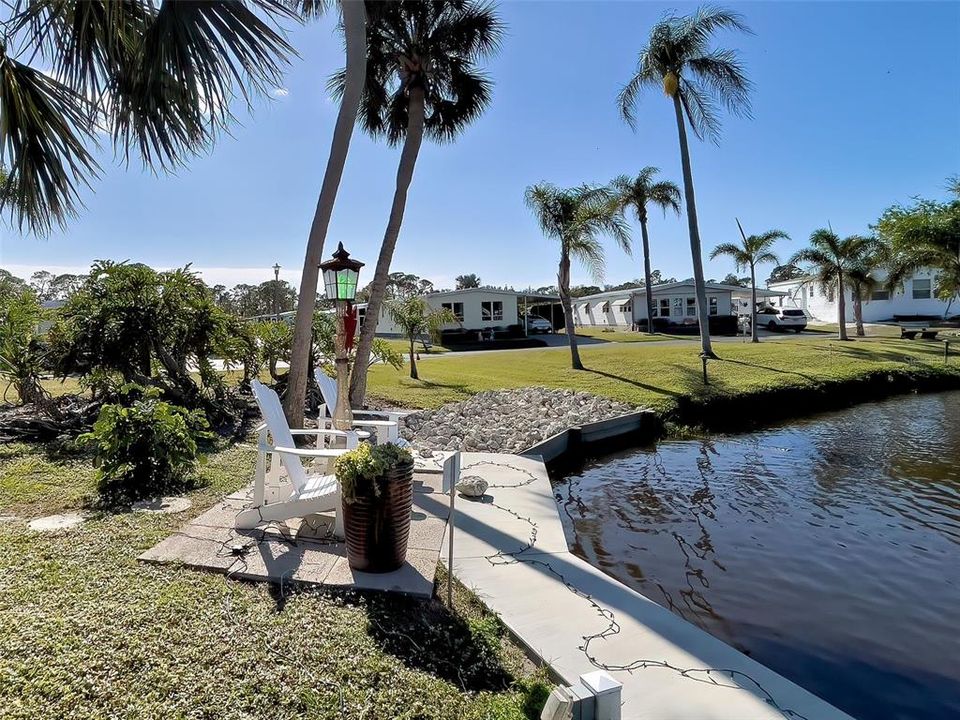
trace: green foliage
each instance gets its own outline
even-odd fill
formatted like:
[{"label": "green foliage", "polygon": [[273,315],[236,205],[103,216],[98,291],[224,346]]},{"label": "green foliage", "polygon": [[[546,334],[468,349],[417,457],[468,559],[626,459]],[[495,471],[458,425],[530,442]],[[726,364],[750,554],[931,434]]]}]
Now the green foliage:
[{"label": "green foliage", "polygon": [[[635,122],[634,110],[642,90],[665,91],[672,99],[676,95],[691,127],[699,139],[708,138],[715,141],[719,138],[719,109],[722,105],[735,114],[749,116],[751,84],[735,51],[710,48],[710,42],[714,33],[720,30],[750,32],[740,14],[720,7],[705,5],[689,15],[679,16],[670,11],[651,30],[648,43],[639,53],[636,72],[620,93],[618,103],[622,116],[632,126]],[[672,89],[668,87],[667,78],[676,83]]]},{"label": "green foliage", "polygon": [[533,677],[523,679],[517,683],[518,688],[522,693],[522,710],[527,720],[539,720],[544,707],[554,686],[548,680],[545,672],[541,672]]},{"label": "green foliage", "polygon": [[2,397],[7,401],[9,389],[13,389],[21,403],[43,403],[47,395],[39,383],[46,349],[39,335],[38,326],[42,318],[42,310],[35,294],[29,289],[11,283],[6,291],[0,294],[0,380],[6,383]]},{"label": "green foliage", "polygon": [[471,273],[469,274],[460,275],[455,278],[456,288],[457,290],[464,289],[479,288],[481,285],[481,280],[476,274]]},{"label": "green foliage", "polygon": [[67,2],[42,0],[8,4],[0,52],[0,100],[3,118],[2,155],[9,163],[9,176],[0,193],[0,206],[22,230],[43,234],[78,212],[80,191],[99,175],[99,165],[90,150],[106,134],[122,158],[137,153],[146,165],[159,169],[177,167],[189,154],[205,150],[230,123],[233,96],[267,91],[280,83],[281,68],[293,50],[273,21],[292,14],[281,0],[258,0],[242,3],[214,0],[192,3],[133,0],[122,2]]},{"label": "green foliage", "polygon": [[293,327],[284,322],[265,321],[253,325],[251,329],[256,339],[261,359],[267,366],[274,381],[281,379],[277,368],[278,361],[289,361],[293,338]]},{"label": "green foliage", "polygon": [[416,340],[425,333],[435,340],[439,340],[440,332],[444,325],[458,322],[457,318],[450,309],[444,308],[433,310],[422,297],[412,297],[388,303],[388,310],[394,323],[399,327],[404,336],[409,341],[410,369],[411,377],[417,378],[415,355],[413,347]]},{"label": "green foliage", "polygon": [[[220,376],[209,362],[214,357],[232,357],[238,350],[235,340],[237,324],[214,304],[210,291],[189,267],[172,271],[158,272],[144,265],[102,261],[94,264],[85,283],[65,304],[50,335],[57,373],[103,378],[112,374],[119,376],[124,383],[134,382],[158,387],[179,404],[192,408],[203,407],[217,417],[226,412],[223,402],[225,390]],[[240,355],[249,355],[249,348],[240,348]],[[194,370],[201,377],[199,386],[193,375]]]},{"label": "green foliage", "polygon": [[197,461],[197,440],[208,438],[206,417],[198,410],[191,411],[160,400],[160,392],[155,388],[145,388],[130,384],[121,389],[122,403],[104,405],[91,432],[81,435],[77,441],[93,448],[98,468],[98,489],[103,499],[110,503],[156,497],[180,492],[185,488],[184,480],[195,468]]},{"label": "green foliage", "polygon": [[335,462],[336,477],[340,483],[344,502],[352,503],[359,497],[371,499],[379,498],[383,492],[384,473],[394,468],[414,462],[410,451],[390,443],[373,446],[368,443],[361,443],[359,447],[338,457]]},{"label": "green foliage", "polygon": [[949,188],[954,197],[946,203],[922,199],[911,206],[894,205],[885,211],[875,227],[879,237],[888,243],[890,252],[888,284],[893,290],[902,286],[905,279],[921,268],[931,268],[936,272],[935,294],[939,299],[949,302],[960,297],[960,185],[954,177],[950,182]]}]

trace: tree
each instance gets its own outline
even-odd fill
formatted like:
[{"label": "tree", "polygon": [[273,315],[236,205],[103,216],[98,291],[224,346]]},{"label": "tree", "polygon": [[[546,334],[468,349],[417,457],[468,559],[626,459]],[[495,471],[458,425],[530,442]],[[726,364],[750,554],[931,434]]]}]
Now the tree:
[{"label": "tree", "polygon": [[[359,109],[367,68],[366,35],[369,11],[377,12],[377,3],[367,3],[362,0],[341,0],[341,28],[345,42],[345,63],[340,94],[340,105],[323,180],[307,241],[296,312],[287,388],[284,397],[284,412],[291,427],[302,427],[313,339],[313,320],[317,304],[319,269],[326,237]],[[298,0],[305,16],[319,15],[327,4],[322,0]]]},{"label": "tree", "polygon": [[[382,305],[390,267],[402,223],[408,191],[424,134],[438,142],[450,142],[486,109],[490,101],[491,83],[476,66],[478,61],[491,55],[498,49],[503,28],[493,7],[476,0],[440,0],[428,3],[415,0],[400,0],[383,5],[379,17],[367,27],[368,58],[361,117],[364,130],[374,138],[384,137],[389,145],[403,144],[392,205],[375,271],[363,328],[359,339],[350,393],[351,405],[362,407],[366,389],[367,365]],[[341,72],[330,81],[337,95],[343,95],[345,77]]]},{"label": "tree", "polygon": [[960,180],[952,177],[947,187],[954,197],[946,203],[920,199],[911,206],[894,205],[885,211],[874,228],[883,242],[890,248],[888,284],[892,291],[901,288],[905,280],[921,268],[932,268],[936,274],[934,292],[936,297],[947,302],[947,314],[953,301],[960,297]]},{"label": "tree", "polygon": [[[677,125],[684,184],[684,191],[696,291],[698,315],[702,319],[708,316],[702,261],[702,252],[689,150],[684,117],[698,139],[719,140],[718,103],[734,113],[746,116],[750,114],[749,95],[750,85],[735,51],[709,48],[709,42],[716,31],[725,29],[750,32],[739,14],[717,7],[703,6],[690,16],[666,15],[651,31],[648,43],[639,53],[637,71],[620,93],[618,99],[621,114],[631,127],[635,127],[634,110],[641,90],[661,87],[672,100]],[[707,357],[715,357],[710,340],[708,322],[699,322],[702,354]]]},{"label": "tree", "polygon": [[634,179],[622,174],[613,181],[612,186],[617,194],[622,213],[633,208],[641,227],[644,270],[644,277],[647,332],[653,335],[654,331],[652,318],[653,296],[652,291],[651,268],[647,222],[648,218],[647,205],[652,204],[659,206],[666,216],[667,210],[673,210],[679,217],[680,211],[680,189],[672,182],[664,180],[655,182],[654,178],[659,171],[656,167],[646,166]]},{"label": "tree", "polygon": [[846,312],[845,289],[849,286],[851,273],[861,266],[865,258],[877,249],[876,241],[872,238],[856,235],[849,236],[843,239],[831,230],[821,228],[813,232],[810,238],[810,247],[799,251],[790,258],[787,264],[794,265],[804,264],[810,266],[810,273],[822,288],[833,288],[838,295],[838,339],[849,340],[846,329]]},{"label": "tree", "polygon": [[[83,287],[67,301],[50,333],[54,362],[58,375],[79,374],[100,383],[115,374],[125,383],[157,387],[177,404],[190,408],[202,408],[212,415],[211,420],[225,418],[228,413],[222,402],[225,390],[220,374],[213,369],[211,358],[227,358],[233,326],[229,317],[214,304],[210,291],[189,267],[159,273],[144,265],[102,261],[94,264]],[[193,373],[199,374],[199,386]]]},{"label": "tree", "polygon": [[43,235],[75,214],[80,207],[79,190],[97,179],[100,169],[88,148],[106,136],[126,161],[135,153],[151,169],[171,169],[180,166],[190,155],[207,150],[232,119],[231,100],[239,93],[249,102],[251,96],[277,86],[283,66],[293,51],[275,24],[290,14],[282,0],[180,2],[144,0],[37,0],[14,3],[0,35],[0,117],[4,118],[0,143],[9,171],[0,196],[0,208],[20,229]]},{"label": "tree", "polygon": [[44,406],[47,394],[40,383],[45,348],[39,339],[38,326],[42,318],[42,311],[37,297],[31,289],[22,286],[0,294],[0,376],[6,384],[0,397],[6,401],[8,391],[12,386],[20,402]]},{"label": "tree", "polygon": [[[393,272],[388,275],[387,282],[384,292],[385,300],[403,299],[427,294],[434,291],[434,286],[431,281],[411,273]],[[372,281],[358,291],[356,298],[358,302],[368,302],[374,282]]]},{"label": "tree", "polygon": [[738,219],[737,223],[741,238],[741,243],[723,243],[715,247],[711,254],[711,260],[723,255],[730,257],[734,260],[737,270],[749,269],[750,273],[751,299],[751,341],[755,343],[759,342],[757,323],[756,265],[770,263],[776,264],[780,262],[772,250],[776,240],[790,238],[783,230],[769,230],[759,235],[746,236]]},{"label": "tree", "polygon": [[804,276],[804,272],[799,268],[794,265],[785,264],[775,266],[771,272],[766,282],[768,286],[772,283],[796,279],[800,278]]},{"label": "tree", "polygon": [[419,337],[425,333],[430,333],[432,337],[439,333],[445,324],[458,322],[455,316],[450,309],[431,310],[430,306],[422,298],[414,297],[402,300],[398,300],[388,303],[388,310],[393,321],[407,339],[409,343],[410,377],[414,379],[419,379],[415,356],[415,343]]},{"label": "tree", "polygon": [[558,287],[571,354],[572,368],[578,370],[584,370],[578,351],[573,319],[570,283],[571,258],[577,259],[597,280],[602,278],[604,267],[604,253],[598,237],[605,234],[610,236],[628,253],[630,246],[628,227],[623,217],[617,195],[610,188],[584,185],[568,189],[558,188],[547,182],[527,187],[525,198],[545,235],[558,241],[560,246],[560,257],[558,273]]},{"label": "tree", "polygon": [[722,284],[743,287],[748,287],[752,285],[750,277],[740,277],[733,273],[728,273],[723,279],[719,281]]},{"label": "tree", "polygon": [[471,273],[471,274],[460,275],[456,277],[456,290],[478,288],[481,286],[481,279],[475,274]]}]

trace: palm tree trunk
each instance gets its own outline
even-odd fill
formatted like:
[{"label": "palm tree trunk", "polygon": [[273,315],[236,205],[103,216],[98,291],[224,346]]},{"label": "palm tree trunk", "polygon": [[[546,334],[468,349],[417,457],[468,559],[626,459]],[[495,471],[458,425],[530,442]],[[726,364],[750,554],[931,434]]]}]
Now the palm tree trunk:
[{"label": "palm tree trunk", "polygon": [[838,272],[838,321],[839,325],[838,336],[839,340],[845,341],[849,339],[846,330],[845,315],[846,305],[844,293],[844,284],[842,272]]},{"label": "palm tree trunk", "polygon": [[755,276],[755,267],[754,263],[750,263],[751,281],[751,343],[759,343],[757,323],[757,312],[756,308],[757,304],[757,300]]},{"label": "palm tree trunk", "polygon": [[644,268],[645,296],[646,311],[645,315],[648,323],[647,331],[650,335],[654,333],[654,328],[652,324],[652,314],[653,296],[651,284],[651,268],[648,233],[646,219],[645,215],[640,219],[642,238],[642,244]]},{"label": "palm tree trunk", "polygon": [[854,312],[856,327],[856,337],[865,337],[865,332],[863,323],[862,300],[860,289],[858,287],[852,289],[852,295],[854,306]]},{"label": "palm tree trunk", "polygon": [[564,316],[565,330],[567,334],[571,355],[571,365],[573,369],[578,370],[584,369],[579,353],[575,331],[570,292],[570,262],[569,253],[562,247],[558,273],[558,288]]},{"label": "palm tree trunk", "polygon": [[410,90],[408,105],[408,123],[398,168],[395,191],[389,219],[382,244],[369,296],[364,325],[358,343],[350,392],[351,406],[359,408],[363,405],[366,389],[369,358],[386,289],[390,267],[403,220],[408,190],[411,183],[423,136],[425,111],[423,88],[415,87]]},{"label": "palm tree trunk", "polygon": [[312,335],[313,315],[315,311],[319,268],[326,236],[348,152],[366,76],[366,27],[367,21],[364,0],[341,0],[346,50],[346,71],[345,84],[326,168],[308,239],[299,291],[284,410],[290,427],[303,427],[304,409]]},{"label": "palm tree trunk", "polygon": [[699,233],[692,174],[688,144],[679,90],[673,95],[678,130],[684,185],[685,200],[697,302],[697,308],[702,350],[701,354],[710,358],[715,358],[710,339],[708,309],[702,263],[702,251]]},{"label": "palm tree trunk", "polygon": [[409,338],[410,373],[411,379],[419,379],[415,356],[415,344],[414,337],[412,334]]}]

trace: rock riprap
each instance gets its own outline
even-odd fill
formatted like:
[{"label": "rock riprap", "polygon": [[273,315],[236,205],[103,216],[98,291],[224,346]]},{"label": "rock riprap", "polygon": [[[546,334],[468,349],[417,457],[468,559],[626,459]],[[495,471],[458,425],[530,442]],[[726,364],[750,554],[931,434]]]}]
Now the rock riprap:
[{"label": "rock riprap", "polygon": [[602,420],[636,411],[634,406],[583,392],[531,387],[520,389],[482,392],[463,402],[447,404],[437,409],[416,412],[405,417],[401,435],[419,449],[515,453],[524,450],[568,428]]}]

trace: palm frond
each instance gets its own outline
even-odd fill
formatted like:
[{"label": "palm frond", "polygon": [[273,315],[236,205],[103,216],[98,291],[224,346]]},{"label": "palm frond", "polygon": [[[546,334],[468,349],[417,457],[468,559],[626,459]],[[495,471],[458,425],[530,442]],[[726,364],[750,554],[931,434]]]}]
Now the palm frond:
[{"label": "palm frond", "polygon": [[98,166],[86,147],[86,143],[94,143],[93,114],[89,102],[68,86],[7,56],[0,45],[0,162],[8,165],[9,173],[0,205],[18,227],[42,235],[77,212],[80,202],[78,190],[98,175]]}]

